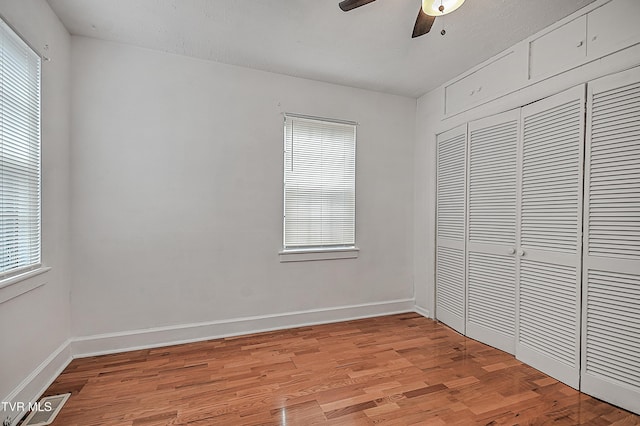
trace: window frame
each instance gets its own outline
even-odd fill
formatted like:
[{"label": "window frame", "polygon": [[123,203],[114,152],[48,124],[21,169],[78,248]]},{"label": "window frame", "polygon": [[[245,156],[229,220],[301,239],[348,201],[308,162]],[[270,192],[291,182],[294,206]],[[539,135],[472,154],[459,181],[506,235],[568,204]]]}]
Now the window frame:
[{"label": "window frame", "polygon": [[[313,116],[290,113],[284,113],[283,137],[283,178],[282,245],[279,253],[281,262],[288,262],[318,260],[340,259],[357,258],[359,251],[357,245],[357,225],[356,221],[357,215],[356,191],[357,135],[357,122]],[[287,176],[286,170],[287,164],[287,119],[311,121],[311,122],[351,126],[353,127],[353,191],[354,196],[353,215],[353,243],[336,245],[302,246],[285,246],[286,238]]]},{"label": "window frame", "polygon": [[[11,295],[6,288],[19,282],[38,275],[51,269],[43,266],[42,259],[42,70],[43,57],[4,18],[0,15],[0,27],[2,27],[2,44],[6,46],[13,44],[19,54],[24,55],[24,62],[28,66],[35,66],[33,78],[27,73],[24,79],[13,83],[25,88],[35,89],[37,99],[29,98],[31,94],[25,95],[16,101],[11,101],[11,86],[6,86],[3,78],[3,92],[2,104],[6,110],[19,110],[20,116],[27,122],[34,120],[38,125],[27,127],[37,135],[28,135],[16,145],[27,152],[25,162],[27,168],[33,168],[37,175],[37,179],[26,180],[28,183],[22,187],[21,191],[38,194],[28,198],[26,213],[19,216],[17,220],[28,222],[31,227],[35,226],[36,230],[28,233],[28,237],[21,237],[15,249],[26,254],[20,255],[25,257],[24,261],[18,262],[16,266],[0,271],[0,303],[25,292],[24,290],[14,295],[17,290],[10,290]],[[20,109],[15,107],[15,103],[27,98],[26,106]],[[30,113],[35,114],[35,118],[24,119],[26,109],[31,109]],[[0,152],[4,152],[6,139],[3,132]],[[18,225],[14,230],[18,233],[25,232],[22,225]],[[8,124],[11,120],[3,115],[1,121]],[[0,194],[0,204],[5,205],[4,195]],[[8,48],[2,48],[3,55],[8,55]],[[6,240],[0,241],[0,247],[4,249]],[[29,249],[28,245],[35,245],[37,249]],[[5,169],[0,165],[0,174]],[[28,179],[29,172],[23,172]],[[37,151],[32,151],[35,145]]]}]

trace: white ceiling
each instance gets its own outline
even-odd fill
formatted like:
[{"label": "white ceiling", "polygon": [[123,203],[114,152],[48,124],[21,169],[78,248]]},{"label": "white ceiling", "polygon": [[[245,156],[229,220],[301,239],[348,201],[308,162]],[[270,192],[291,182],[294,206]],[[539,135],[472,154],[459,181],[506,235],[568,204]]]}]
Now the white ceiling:
[{"label": "white ceiling", "polygon": [[[418,97],[459,74],[588,4],[594,0],[469,0],[454,13],[438,18],[429,34],[412,40],[411,33],[420,5],[420,0],[380,0],[345,13],[338,8],[337,0],[47,0],[71,34],[125,43],[142,47],[294,76],[413,97]],[[447,32],[445,36],[439,35],[443,25]]]}]

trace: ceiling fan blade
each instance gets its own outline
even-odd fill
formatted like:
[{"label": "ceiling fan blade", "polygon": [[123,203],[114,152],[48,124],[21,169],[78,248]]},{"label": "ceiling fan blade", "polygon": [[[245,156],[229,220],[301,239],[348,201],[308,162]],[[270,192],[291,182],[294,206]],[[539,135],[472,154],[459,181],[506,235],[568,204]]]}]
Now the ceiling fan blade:
[{"label": "ceiling fan blade", "polygon": [[339,3],[339,5],[340,9],[346,12],[359,7],[375,1],[376,0],[344,0]]},{"label": "ceiling fan blade", "polygon": [[435,16],[430,16],[424,13],[421,6],[416,20],[411,38],[415,38],[423,35],[429,32],[435,20]]}]

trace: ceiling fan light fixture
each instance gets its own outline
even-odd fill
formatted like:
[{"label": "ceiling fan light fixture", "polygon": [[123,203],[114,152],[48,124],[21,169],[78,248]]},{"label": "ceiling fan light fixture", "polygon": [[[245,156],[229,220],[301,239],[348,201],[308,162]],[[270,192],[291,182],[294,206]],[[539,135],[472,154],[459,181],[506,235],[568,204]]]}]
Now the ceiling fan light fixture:
[{"label": "ceiling fan light fixture", "polygon": [[452,12],[459,8],[463,4],[465,0],[422,0],[422,9],[424,13],[430,16],[441,16]]}]

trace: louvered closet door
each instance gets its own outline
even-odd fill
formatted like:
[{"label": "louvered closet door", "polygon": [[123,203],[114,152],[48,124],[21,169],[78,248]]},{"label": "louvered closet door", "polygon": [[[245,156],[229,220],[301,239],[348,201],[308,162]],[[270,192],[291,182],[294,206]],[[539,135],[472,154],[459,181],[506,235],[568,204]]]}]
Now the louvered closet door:
[{"label": "louvered closet door", "polygon": [[583,162],[584,144],[585,86],[580,86],[522,108],[521,118],[520,189],[518,193],[519,216],[518,273],[517,303],[518,321],[516,351],[517,358],[575,388],[579,388],[580,360],[580,294],[581,272]]},{"label": "louvered closet door", "polygon": [[441,134],[437,135],[437,237],[436,260],[436,318],[461,333],[465,334],[465,219],[466,185],[466,143],[467,129],[466,124]]},{"label": "louvered closet door", "polygon": [[600,79],[588,85],[586,169],[585,180],[585,222],[583,276],[583,316],[581,390],[640,414],[640,69],[635,69]]},{"label": "louvered closet door", "polygon": [[469,160],[467,270],[468,278],[466,332],[468,336],[511,353],[515,352],[515,304],[516,260],[515,255],[516,233],[516,165],[519,129],[519,109],[469,123]]}]

